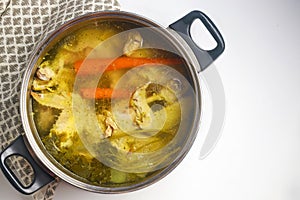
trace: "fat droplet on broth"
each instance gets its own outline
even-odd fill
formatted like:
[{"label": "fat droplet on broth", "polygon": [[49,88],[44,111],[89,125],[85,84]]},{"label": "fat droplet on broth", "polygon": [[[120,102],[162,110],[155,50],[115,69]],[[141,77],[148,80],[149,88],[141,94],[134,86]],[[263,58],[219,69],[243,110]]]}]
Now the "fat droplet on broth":
[{"label": "fat droplet on broth", "polygon": [[173,78],[175,79],[171,79],[167,84],[167,85],[170,89],[174,91],[181,92],[183,88],[182,85],[181,81],[179,79]]},{"label": "fat droplet on broth", "polygon": [[71,35],[67,37],[66,40],[65,44],[70,47],[71,47],[75,44],[73,43],[76,43],[76,36],[75,35]]}]

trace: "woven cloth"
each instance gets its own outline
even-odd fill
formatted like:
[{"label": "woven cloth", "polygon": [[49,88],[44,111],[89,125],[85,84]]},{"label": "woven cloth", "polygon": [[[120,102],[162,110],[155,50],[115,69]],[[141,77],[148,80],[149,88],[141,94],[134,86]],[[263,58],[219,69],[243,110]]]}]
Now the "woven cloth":
[{"label": "woven cloth", "polygon": [[[75,17],[91,12],[105,10],[118,10],[120,6],[117,0],[1,0],[0,3],[0,95],[1,99],[0,106],[0,151],[6,147],[24,132],[21,121],[19,110],[19,101],[22,76],[26,68],[31,53],[37,44],[50,33],[65,22]],[[11,169],[24,185],[30,185],[34,176],[32,169],[26,161],[18,156],[14,156],[7,160],[7,164],[11,165]],[[53,199],[55,189],[58,183],[57,179],[33,195],[33,199],[42,199],[44,200]]]}]

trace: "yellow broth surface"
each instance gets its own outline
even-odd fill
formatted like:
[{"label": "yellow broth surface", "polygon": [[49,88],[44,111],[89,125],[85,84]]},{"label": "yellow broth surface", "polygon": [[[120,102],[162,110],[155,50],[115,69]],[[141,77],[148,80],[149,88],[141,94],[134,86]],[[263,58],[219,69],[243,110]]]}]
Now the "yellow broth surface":
[{"label": "yellow broth surface", "polygon": [[[45,54],[37,69],[32,85],[31,95],[33,100],[32,104],[35,124],[41,139],[47,151],[58,163],[71,172],[79,179],[91,184],[103,186],[113,186],[128,185],[140,182],[162,169],[172,162],[171,160],[163,164],[164,160],[170,159],[180,151],[180,142],[184,143],[185,138],[175,139],[180,129],[183,135],[188,135],[192,123],[194,98],[192,88],[184,78],[188,79],[187,68],[184,60],[172,50],[168,42],[151,32],[143,32],[138,25],[122,21],[99,21],[96,23],[87,25],[74,31],[59,41]],[[160,151],[173,142],[179,143],[173,148],[158,156],[154,153]],[[145,155],[151,154],[151,158]]]}]

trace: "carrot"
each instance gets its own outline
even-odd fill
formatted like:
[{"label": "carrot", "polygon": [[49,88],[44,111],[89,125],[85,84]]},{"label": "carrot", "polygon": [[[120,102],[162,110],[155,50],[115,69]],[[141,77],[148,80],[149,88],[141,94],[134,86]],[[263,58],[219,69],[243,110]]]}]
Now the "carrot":
[{"label": "carrot", "polygon": [[112,59],[92,59],[80,60],[74,63],[76,73],[77,71],[78,73],[80,68],[80,74],[84,75],[88,75],[105,71],[110,71],[119,69],[123,69],[135,67],[142,66],[146,64],[153,64],[174,65],[178,65],[183,63],[183,59],[173,58],[140,58],[122,57],[118,57],[120,58]]},{"label": "carrot", "polygon": [[[84,98],[90,99],[95,98],[95,99],[112,98],[120,98],[128,96],[129,92],[124,90],[115,90],[111,88],[82,88],[81,91],[81,96]],[[114,96],[112,96],[112,95],[114,91]]]}]

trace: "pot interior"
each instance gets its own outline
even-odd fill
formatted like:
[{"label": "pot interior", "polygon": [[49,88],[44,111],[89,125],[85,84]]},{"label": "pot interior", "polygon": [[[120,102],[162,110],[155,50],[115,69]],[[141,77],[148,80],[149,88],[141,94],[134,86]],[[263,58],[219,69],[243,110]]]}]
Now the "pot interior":
[{"label": "pot interior", "polygon": [[78,18],[66,24],[51,35],[38,47],[30,62],[29,67],[24,79],[24,84],[27,91],[23,93],[27,115],[23,115],[31,126],[26,130],[26,135],[35,154],[50,171],[66,181],[81,188],[96,192],[111,193],[136,190],[156,181],[171,171],[183,158],[191,147],[197,131],[200,115],[200,92],[194,64],[187,52],[172,35],[152,22],[138,16],[126,13],[114,12],[100,13],[95,13]]}]

